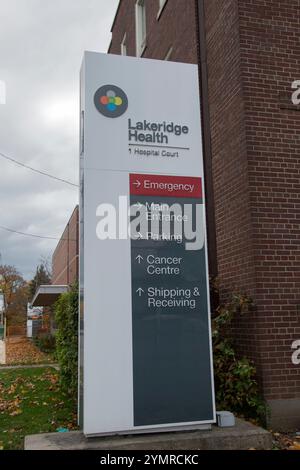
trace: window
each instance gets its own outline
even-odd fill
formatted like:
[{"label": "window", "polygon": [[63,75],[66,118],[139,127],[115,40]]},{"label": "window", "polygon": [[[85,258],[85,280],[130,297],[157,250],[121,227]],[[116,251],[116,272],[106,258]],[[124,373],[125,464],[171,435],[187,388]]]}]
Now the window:
[{"label": "window", "polygon": [[143,54],[146,44],[146,13],[145,0],[137,0],[136,5],[136,52],[138,57],[139,57]]},{"label": "window", "polygon": [[162,12],[167,1],[168,0],[159,0],[159,10],[157,16],[157,21],[160,17]]},{"label": "window", "polygon": [[127,36],[125,32],[123,39],[121,43],[121,55],[126,56],[127,54]]},{"label": "window", "polygon": [[171,54],[172,56],[173,48],[172,46],[171,46],[165,56],[164,60],[166,61],[170,60]]}]

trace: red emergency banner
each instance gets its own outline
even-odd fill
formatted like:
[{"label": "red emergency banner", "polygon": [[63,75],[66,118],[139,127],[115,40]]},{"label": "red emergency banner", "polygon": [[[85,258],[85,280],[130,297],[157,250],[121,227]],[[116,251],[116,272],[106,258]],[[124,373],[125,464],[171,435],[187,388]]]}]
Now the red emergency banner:
[{"label": "red emergency banner", "polygon": [[147,195],[156,196],[186,198],[202,198],[202,180],[198,177],[187,177],[175,176],[157,175],[135,174],[130,174],[130,195],[139,195],[143,196]]}]

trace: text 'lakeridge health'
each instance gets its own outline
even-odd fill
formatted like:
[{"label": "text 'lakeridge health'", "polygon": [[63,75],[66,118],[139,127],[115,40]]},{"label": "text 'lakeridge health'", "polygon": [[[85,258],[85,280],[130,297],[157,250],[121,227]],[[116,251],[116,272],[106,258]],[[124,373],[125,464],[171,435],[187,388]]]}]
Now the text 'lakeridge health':
[{"label": "text 'lakeridge health'", "polygon": [[155,123],[147,121],[146,120],[137,122],[133,124],[131,119],[128,120],[129,141],[142,142],[153,143],[168,144],[169,140],[168,135],[180,136],[183,134],[189,134],[189,128],[190,127],[172,123],[174,122],[166,123],[165,121],[161,123]]}]

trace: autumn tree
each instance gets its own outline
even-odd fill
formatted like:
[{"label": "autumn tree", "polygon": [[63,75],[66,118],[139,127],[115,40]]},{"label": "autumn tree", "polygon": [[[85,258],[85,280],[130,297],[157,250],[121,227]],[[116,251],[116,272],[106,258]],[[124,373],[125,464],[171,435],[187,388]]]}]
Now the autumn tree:
[{"label": "autumn tree", "polygon": [[6,317],[8,326],[15,325],[24,325],[26,321],[27,317],[28,290],[28,285],[26,282],[22,287],[18,288],[12,297],[12,300],[6,309]]},{"label": "autumn tree", "polygon": [[30,281],[29,286],[29,291],[30,299],[32,300],[37,289],[40,285],[49,284],[51,283],[51,274],[48,265],[46,261],[43,261],[37,266],[36,271],[34,278]]},{"label": "autumn tree", "polygon": [[[49,262],[47,258],[41,258],[40,263],[36,268],[36,272],[34,278],[30,281],[29,286],[29,297],[31,302],[37,290],[40,285],[51,284],[51,270],[49,266]],[[43,328],[48,329],[50,328],[52,309],[51,307],[43,307]]]},{"label": "autumn tree", "polygon": [[9,325],[25,323],[26,318],[28,295],[28,285],[21,275],[14,266],[6,265],[0,265],[0,289],[3,293],[5,297],[5,308],[6,306],[5,315]]},{"label": "autumn tree", "polygon": [[24,287],[25,281],[22,276],[17,270],[14,266],[6,265],[0,265],[0,290],[5,294],[5,299],[6,307],[8,307],[12,301],[14,295],[19,288]]}]

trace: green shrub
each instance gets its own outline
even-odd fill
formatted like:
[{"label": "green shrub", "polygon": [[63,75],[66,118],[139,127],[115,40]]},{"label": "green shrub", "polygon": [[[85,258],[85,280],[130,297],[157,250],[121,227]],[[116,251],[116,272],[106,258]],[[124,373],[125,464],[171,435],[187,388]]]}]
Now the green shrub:
[{"label": "green shrub", "polygon": [[78,371],[78,286],[76,283],[68,292],[61,295],[55,305],[55,319],[57,327],[56,338],[56,352],[57,358],[60,368],[60,380],[63,390],[69,393],[75,399],[77,395]]},{"label": "green shrub", "polygon": [[266,412],[266,407],[260,395],[258,384],[256,378],[256,369],[253,362],[244,357],[239,358],[236,353],[234,343],[230,334],[230,330],[233,320],[238,316],[250,311],[252,306],[252,301],[248,297],[238,294],[234,294],[229,302],[217,309],[212,322],[212,336],[213,342],[214,364],[215,387],[217,408],[229,410],[236,413],[241,416],[258,419],[261,424],[265,418]]},{"label": "green shrub", "polygon": [[56,343],[55,336],[51,334],[47,333],[41,333],[33,339],[36,345],[42,352],[47,353],[54,353],[55,351]]}]

